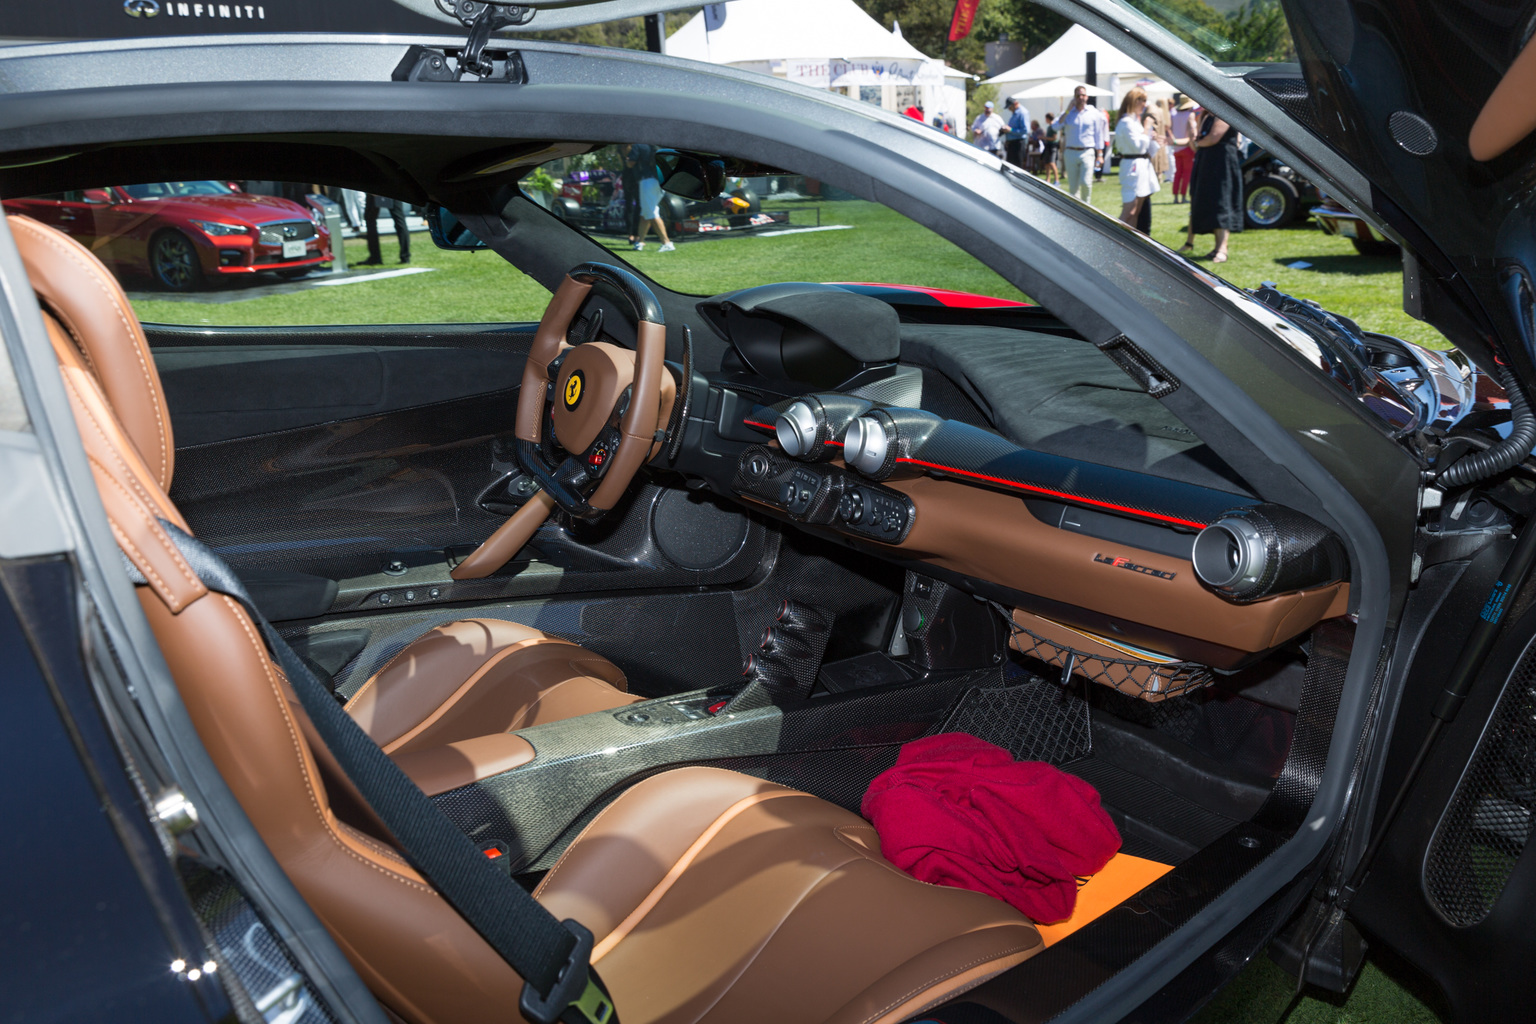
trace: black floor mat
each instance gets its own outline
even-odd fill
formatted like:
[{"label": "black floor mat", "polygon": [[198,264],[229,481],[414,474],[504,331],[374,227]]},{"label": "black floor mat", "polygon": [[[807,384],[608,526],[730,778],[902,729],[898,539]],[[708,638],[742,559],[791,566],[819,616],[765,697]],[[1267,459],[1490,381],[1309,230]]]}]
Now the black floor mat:
[{"label": "black floor mat", "polygon": [[1238,824],[1236,820],[1209,810],[1156,783],[1145,779],[1122,767],[1094,757],[1088,757],[1061,766],[1064,770],[1085,780],[1098,790],[1103,804],[1122,833],[1122,852],[1166,863],[1178,863]]}]

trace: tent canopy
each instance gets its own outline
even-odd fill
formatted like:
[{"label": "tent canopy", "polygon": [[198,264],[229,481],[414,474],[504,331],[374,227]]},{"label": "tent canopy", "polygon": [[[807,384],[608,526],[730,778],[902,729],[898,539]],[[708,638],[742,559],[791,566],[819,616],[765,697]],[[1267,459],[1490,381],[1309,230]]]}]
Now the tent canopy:
[{"label": "tent canopy", "polygon": [[988,79],[985,84],[996,84],[1000,94],[1008,95],[1010,84],[1025,86],[1060,77],[1081,78],[1086,72],[1086,53],[1096,53],[1096,72],[1098,76],[1110,75],[1150,77],[1150,73],[1141,62],[1128,56],[1079,25],[1074,24],[1058,39],[1038,55],[1022,64]]},{"label": "tent canopy", "polygon": [[895,101],[889,86],[916,87],[928,113],[965,113],[965,74],[923,54],[896,31],[888,31],[853,0],[734,0],[708,5],[668,38],[665,49],[669,55],[775,75],[813,88],[858,90],[876,86],[888,110]]},{"label": "tent canopy", "polygon": [[1084,88],[1089,96],[1112,96],[1111,91],[1066,77],[1058,77],[1024,90],[1012,92],[1008,94],[1017,99],[1068,97],[1072,96],[1077,88]]}]

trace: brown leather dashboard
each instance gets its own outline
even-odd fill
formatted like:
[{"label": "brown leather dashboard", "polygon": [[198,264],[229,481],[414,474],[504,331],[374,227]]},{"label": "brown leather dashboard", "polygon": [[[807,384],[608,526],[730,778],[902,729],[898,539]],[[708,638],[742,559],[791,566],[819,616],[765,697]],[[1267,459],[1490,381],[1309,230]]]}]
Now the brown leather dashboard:
[{"label": "brown leather dashboard", "polygon": [[[1345,613],[1348,603],[1348,583],[1342,583],[1235,605],[1200,584],[1189,561],[1052,527],[1036,518],[1018,497],[954,481],[925,478],[886,481],[885,486],[907,495],[917,511],[906,539],[891,547],[910,559],[1107,616],[1113,632],[1115,619],[1249,653],[1267,650],[1305,631],[1322,619]],[[1192,660],[1208,660],[1189,650],[1167,649],[1164,653]],[[1176,637],[1158,647],[1179,647]],[[1094,623],[1080,623],[1086,628],[1103,628]]]}]

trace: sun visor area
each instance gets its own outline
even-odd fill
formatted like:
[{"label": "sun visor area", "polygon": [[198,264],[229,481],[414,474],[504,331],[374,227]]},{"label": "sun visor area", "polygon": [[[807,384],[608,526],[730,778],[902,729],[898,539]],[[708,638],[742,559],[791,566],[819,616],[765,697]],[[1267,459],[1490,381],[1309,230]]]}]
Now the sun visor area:
[{"label": "sun visor area", "polygon": [[723,338],[730,342],[747,366],[765,376],[833,386],[864,367],[894,362],[901,355],[900,322],[894,307],[883,301],[830,285],[810,283],[780,283],[730,293],[700,303],[697,308]]}]

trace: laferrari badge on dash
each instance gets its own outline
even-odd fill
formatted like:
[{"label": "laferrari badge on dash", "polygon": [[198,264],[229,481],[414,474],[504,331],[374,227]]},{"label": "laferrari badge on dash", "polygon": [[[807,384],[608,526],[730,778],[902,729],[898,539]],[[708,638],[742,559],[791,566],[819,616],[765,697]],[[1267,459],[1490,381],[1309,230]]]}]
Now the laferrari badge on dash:
[{"label": "laferrari badge on dash", "polygon": [[567,410],[573,410],[579,405],[584,389],[584,376],[581,370],[575,370],[568,379],[564,389],[564,405]]},{"label": "laferrari badge on dash", "polygon": [[1122,556],[1113,556],[1095,553],[1094,561],[1108,565],[1133,571],[1162,579],[1173,580],[1177,574],[1136,563]]}]

